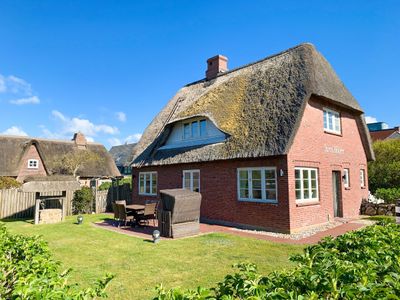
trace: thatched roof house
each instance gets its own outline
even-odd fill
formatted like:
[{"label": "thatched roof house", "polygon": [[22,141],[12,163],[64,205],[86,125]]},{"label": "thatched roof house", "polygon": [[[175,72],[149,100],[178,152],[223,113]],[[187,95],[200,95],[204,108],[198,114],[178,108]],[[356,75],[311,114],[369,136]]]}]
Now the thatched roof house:
[{"label": "thatched roof house", "polygon": [[134,156],[132,176],[134,201],[142,202],[152,197],[160,199],[159,190],[182,187],[202,194],[201,217],[203,221],[244,227],[293,232],[305,227],[328,222],[337,217],[353,218],[358,216],[361,200],[368,197],[367,161],[374,159],[370,138],[361,107],[342,82],[325,58],[310,44],[303,44],[253,63],[228,71],[226,57],[219,55],[208,60],[206,78],[189,84],[180,89],[148,126],[133,152]]},{"label": "thatched roof house", "polygon": [[[302,44],[295,47],[253,63],[219,74],[211,80],[205,79],[184,86],[167,104],[146,129],[134,152],[134,166],[170,164],[252,157],[257,157],[287,154],[297,130],[306,104],[311,95],[319,96],[335,104],[352,110],[357,113],[362,127],[362,136],[369,160],[374,158],[362,110],[356,99],[352,96],[324,57],[318,52],[312,44]],[[227,137],[225,142],[198,147],[162,150],[158,150],[165,142],[175,123],[195,116],[204,116],[211,120]]]},{"label": "thatched roof house", "polygon": [[78,170],[77,175],[83,178],[99,178],[119,176],[120,174],[112,158],[102,144],[87,142],[85,137],[81,133],[77,133],[71,141],[45,139],[15,136],[8,136],[4,135],[0,136],[0,176],[5,176],[14,177],[22,181],[26,178],[35,176],[40,177],[53,175],[59,161],[66,155],[78,150],[86,151],[92,153],[100,158],[101,163],[93,161],[83,163],[82,167]]},{"label": "thatched roof house", "polygon": [[121,173],[127,175],[131,173],[130,166],[131,163],[133,158],[133,152],[135,147],[137,143],[135,143],[127,144],[127,143],[122,145],[112,146],[109,152],[114,160],[115,163],[117,167]]}]

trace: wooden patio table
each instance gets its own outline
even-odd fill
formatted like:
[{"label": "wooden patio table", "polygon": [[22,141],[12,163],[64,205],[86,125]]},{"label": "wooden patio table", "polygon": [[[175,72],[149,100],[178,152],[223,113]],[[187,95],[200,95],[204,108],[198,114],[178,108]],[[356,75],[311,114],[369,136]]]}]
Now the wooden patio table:
[{"label": "wooden patio table", "polygon": [[135,221],[134,225],[140,225],[137,220],[138,213],[144,210],[145,209],[145,205],[137,204],[132,204],[130,205],[126,205],[126,209],[128,212],[132,212],[135,219]]}]

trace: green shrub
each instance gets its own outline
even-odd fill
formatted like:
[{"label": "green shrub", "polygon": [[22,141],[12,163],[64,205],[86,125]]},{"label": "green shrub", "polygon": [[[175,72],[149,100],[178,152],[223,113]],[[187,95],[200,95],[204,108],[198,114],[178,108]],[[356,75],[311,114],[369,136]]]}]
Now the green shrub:
[{"label": "green shrub", "polygon": [[91,204],[92,204],[94,200],[94,196],[91,188],[87,187],[83,187],[79,190],[75,191],[72,201],[73,210],[74,214],[78,214],[89,213],[91,212]]},{"label": "green shrub", "polygon": [[29,237],[20,235],[10,234],[4,226],[0,226],[0,299],[88,299],[93,299],[97,297],[106,297],[105,288],[113,277],[113,275],[107,274],[104,279],[98,280],[91,288],[81,289],[76,284],[68,284],[69,270],[59,273],[59,263],[53,259],[46,243],[39,237]]},{"label": "green shrub", "polygon": [[21,186],[21,183],[19,182],[15,179],[11,177],[0,177],[0,189],[4,189],[17,188]]},{"label": "green shrub", "polygon": [[293,269],[273,272],[266,276],[259,274],[254,264],[237,264],[238,272],[232,275],[227,275],[223,281],[213,288],[198,288],[194,290],[185,291],[178,289],[165,290],[161,285],[157,289],[158,294],[155,299],[162,300],[219,299],[223,300],[244,299],[255,299],[259,300],[270,299],[399,299],[396,295],[400,295],[400,226],[395,224],[380,223],[358,231],[350,232],[335,239],[328,237],[318,244],[305,248],[304,253],[290,257],[297,264]]},{"label": "green shrub", "polygon": [[382,199],[387,203],[395,203],[396,200],[400,200],[400,188],[378,188],[375,193],[375,197]]},{"label": "green shrub", "polygon": [[[121,186],[125,184],[129,184],[131,189],[132,187],[132,180],[130,176],[128,177],[126,177],[121,180],[119,180],[119,186]],[[112,182],[105,182],[101,184],[98,189],[101,190],[109,190],[112,186]]]}]

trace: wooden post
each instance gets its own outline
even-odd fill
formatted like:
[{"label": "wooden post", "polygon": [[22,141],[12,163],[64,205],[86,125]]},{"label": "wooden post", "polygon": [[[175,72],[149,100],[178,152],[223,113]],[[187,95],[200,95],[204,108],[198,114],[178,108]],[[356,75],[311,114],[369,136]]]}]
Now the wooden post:
[{"label": "wooden post", "polygon": [[34,225],[39,224],[39,217],[40,201],[41,201],[40,198],[40,192],[36,192],[35,195],[35,216]]},{"label": "wooden post", "polygon": [[400,224],[400,199],[396,201],[395,213],[396,217],[396,223],[399,224]]},{"label": "wooden post", "polygon": [[64,221],[66,213],[66,209],[65,206],[67,201],[66,200],[66,196],[67,192],[66,191],[62,191],[62,199],[61,197],[62,204],[62,208],[61,221]]}]

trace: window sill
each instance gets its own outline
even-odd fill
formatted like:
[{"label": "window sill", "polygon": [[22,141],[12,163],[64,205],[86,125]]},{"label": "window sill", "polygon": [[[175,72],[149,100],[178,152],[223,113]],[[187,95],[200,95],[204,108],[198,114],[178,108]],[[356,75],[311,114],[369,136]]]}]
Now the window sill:
[{"label": "window sill", "polygon": [[361,189],[366,189],[366,187],[364,186],[362,186]]},{"label": "window sill", "polygon": [[348,190],[352,189],[350,188],[352,187],[346,187],[343,189]]},{"label": "window sill", "polygon": [[140,196],[157,196],[157,194],[139,194],[141,193],[137,194]]},{"label": "window sill", "polygon": [[324,129],[324,133],[325,133],[333,135],[342,137],[342,133],[341,132],[337,132],[331,131]]},{"label": "window sill", "polygon": [[298,207],[311,206],[320,205],[320,201],[309,201],[307,202],[296,202],[296,206]]},{"label": "window sill", "polygon": [[251,199],[238,199],[239,202],[243,202],[256,203],[261,203],[274,204],[278,204],[278,201],[274,200],[267,200]]}]

